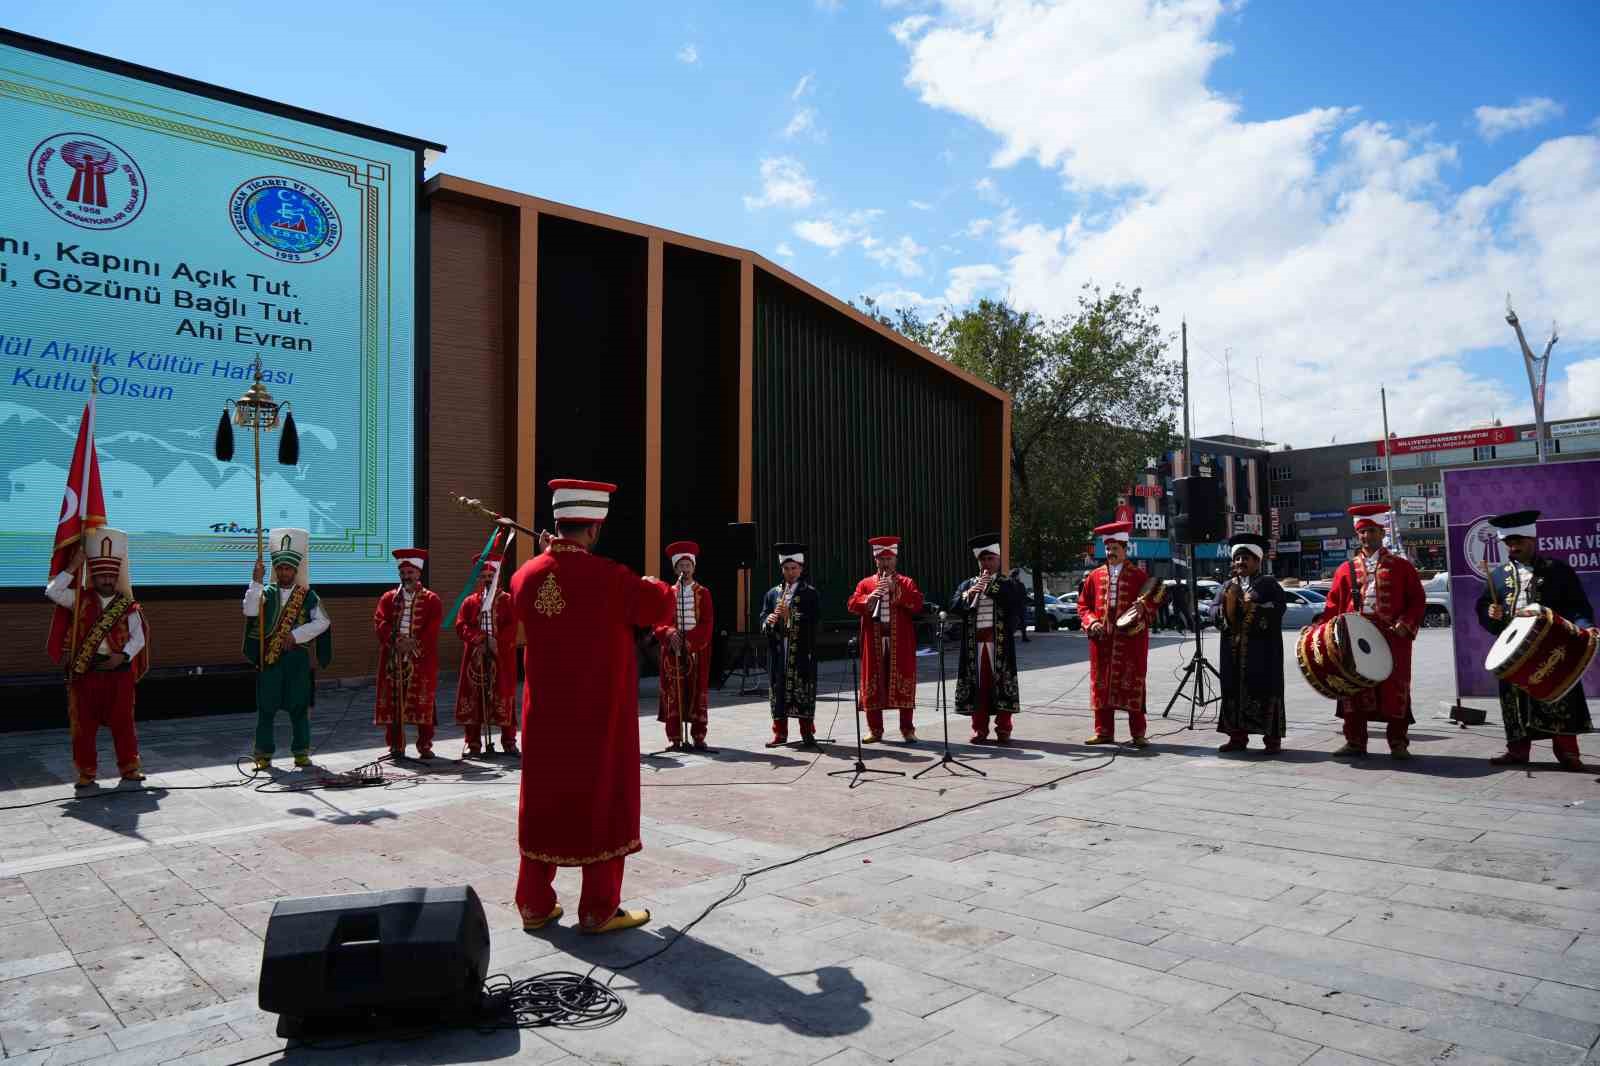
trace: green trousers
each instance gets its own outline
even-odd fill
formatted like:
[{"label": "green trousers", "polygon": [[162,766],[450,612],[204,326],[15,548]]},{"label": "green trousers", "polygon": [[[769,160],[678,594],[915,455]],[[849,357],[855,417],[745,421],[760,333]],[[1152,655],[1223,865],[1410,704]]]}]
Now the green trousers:
[{"label": "green trousers", "polygon": [[287,711],[291,725],[291,752],[296,755],[309,754],[311,745],[308,709],[312,693],[311,661],[306,648],[297,647],[283,654],[277,662],[259,672],[256,688],[257,718],[254,753],[259,756],[270,756],[275,750],[274,729],[277,711]]}]

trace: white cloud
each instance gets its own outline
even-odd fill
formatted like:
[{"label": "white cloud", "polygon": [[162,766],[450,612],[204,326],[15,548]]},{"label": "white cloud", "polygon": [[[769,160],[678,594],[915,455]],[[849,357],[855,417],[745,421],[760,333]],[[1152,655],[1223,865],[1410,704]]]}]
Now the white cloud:
[{"label": "white cloud", "polygon": [[795,257],[795,250],[786,242],[779,242],[774,250],[779,257],[787,259]]},{"label": "white cloud", "polygon": [[1600,416],[1600,357],[1595,357],[1562,364],[1557,357],[1553,362],[1553,369],[1560,373],[1560,377],[1549,385],[1546,419]]},{"label": "white cloud", "polygon": [[[1030,161],[1058,173],[1076,209],[1028,219],[1014,215],[993,227],[1005,256],[1003,290],[1023,306],[1057,314],[1072,307],[1084,282],[1140,286],[1175,332],[1180,314],[1189,315],[1191,348],[1232,349],[1248,373],[1258,353],[1277,399],[1267,413],[1267,435],[1307,444],[1378,436],[1375,392],[1387,384],[1392,428],[1401,434],[1452,429],[1526,405],[1525,391],[1468,370],[1466,352],[1507,348],[1512,339],[1502,317],[1504,292],[1511,288],[1526,319],[1560,318],[1571,352],[1599,351],[1600,228],[1579,221],[1600,216],[1600,136],[1584,135],[1547,140],[1485,185],[1453,191],[1456,149],[1357,115],[1341,101],[1259,121],[1244,121],[1237,103],[1207,86],[1212,66],[1228,49],[1215,33],[1229,0],[1120,0],[1053,6],[1019,0],[947,0],[938,18],[903,32],[910,58],[907,82],[928,105],[967,117],[999,138],[992,164],[999,169]],[[1203,431],[1224,430],[1227,396],[1220,369],[1201,360],[1192,384]],[[1585,359],[1570,379],[1575,397],[1592,395],[1594,374]],[[1315,420],[1280,398],[1285,394],[1315,405]],[[989,179],[979,196],[1001,195]]]},{"label": "white cloud", "polygon": [[879,209],[867,209],[822,218],[803,220],[794,224],[793,233],[802,239],[826,249],[832,254],[847,246],[858,245],[870,251],[878,246],[878,240],[871,235],[870,226],[883,212]]},{"label": "white cloud", "polygon": [[949,279],[945,294],[946,301],[957,308],[965,308],[980,294],[990,294],[1003,290],[1006,273],[1000,266],[993,264],[975,264],[955,267],[948,272]]},{"label": "white cloud", "polygon": [[698,63],[700,58],[698,49],[696,45],[692,43],[687,43],[676,54],[676,58],[681,62],[688,65],[693,65]]},{"label": "white cloud", "polygon": [[803,97],[815,91],[815,79],[813,73],[808,72],[799,79],[790,95],[791,100],[798,101]]},{"label": "white cloud", "polygon": [[883,267],[895,269],[902,277],[919,277],[925,272],[920,260],[929,250],[907,235],[902,235],[898,240],[881,246],[869,247],[868,257]]},{"label": "white cloud", "polygon": [[1479,133],[1486,141],[1493,141],[1507,133],[1528,129],[1559,117],[1563,112],[1563,107],[1554,100],[1543,97],[1523,98],[1517,105],[1506,107],[1480,106],[1473,111]]},{"label": "white cloud", "polygon": [[924,201],[915,199],[911,199],[907,201],[909,207],[919,211],[932,211],[934,204]]},{"label": "white cloud", "polygon": [[773,206],[800,209],[811,206],[818,198],[814,180],[806,173],[803,164],[791,157],[766,157],[759,164],[763,187],[759,196],[744,196],[744,204],[749,211]]},{"label": "white cloud", "polygon": [[987,176],[977,180],[974,184],[974,190],[980,199],[990,203],[1003,204],[1008,202],[992,178]]},{"label": "white cloud", "polygon": [[982,217],[970,220],[965,229],[961,231],[964,236],[973,239],[981,239],[993,229],[995,223],[993,218]]},{"label": "white cloud", "polygon": [[925,14],[911,15],[897,22],[891,26],[890,31],[902,44],[907,44],[919,33],[934,21],[932,16]]},{"label": "white cloud", "polygon": [[783,131],[783,136],[787,139],[792,139],[804,135],[816,139],[821,139],[822,134],[817,124],[817,113],[814,108],[806,107],[797,110],[788,123]]}]

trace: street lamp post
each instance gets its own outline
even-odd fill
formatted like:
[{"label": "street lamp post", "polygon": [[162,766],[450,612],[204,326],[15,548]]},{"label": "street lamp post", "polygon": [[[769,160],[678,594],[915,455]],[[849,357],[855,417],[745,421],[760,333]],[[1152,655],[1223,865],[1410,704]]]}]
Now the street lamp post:
[{"label": "street lamp post", "polygon": [[1508,293],[1506,303],[1506,320],[1514,330],[1523,354],[1531,392],[1536,425],[1536,447],[1537,463],[1547,462],[1546,432],[1544,417],[1545,389],[1551,351],[1559,339],[1556,323],[1552,322],[1551,334],[1542,355],[1536,357],[1526,339]]}]

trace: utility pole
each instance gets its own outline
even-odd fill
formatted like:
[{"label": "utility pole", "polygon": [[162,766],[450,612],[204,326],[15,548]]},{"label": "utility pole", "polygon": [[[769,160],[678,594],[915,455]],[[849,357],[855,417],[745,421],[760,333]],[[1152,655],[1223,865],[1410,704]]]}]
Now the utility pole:
[{"label": "utility pole", "polygon": [[1256,358],[1257,374],[1258,408],[1260,436],[1260,445],[1265,446],[1267,442],[1265,435],[1264,416],[1264,404],[1261,377],[1261,362],[1259,354]]},{"label": "utility pole", "polygon": [[1536,424],[1536,447],[1537,463],[1547,462],[1546,431],[1544,417],[1545,388],[1551,351],[1559,339],[1557,324],[1553,321],[1549,339],[1541,356],[1535,356],[1524,336],[1519,320],[1512,306],[1509,292],[1506,301],[1506,320],[1512,327],[1517,337],[1524,359],[1530,387]]},{"label": "utility pole", "polygon": [[1382,407],[1384,464],[1386,483],[1386,493],[1391,509],[1391,520],[1390,525],[1394,551],[1403,556],[1403,547],[1400,526],[1400,512],[1393,494],[1391,461],[1392,449],[1387,418],[1386,389],[1380,385],[1380,398]]},{"label": "utility pole", "polygon": [[1231,348],[1225,348],[1225,377],[1227,390],[1230,425],[1230,435],[1235,436],[1237,435],[1231,386]]}]

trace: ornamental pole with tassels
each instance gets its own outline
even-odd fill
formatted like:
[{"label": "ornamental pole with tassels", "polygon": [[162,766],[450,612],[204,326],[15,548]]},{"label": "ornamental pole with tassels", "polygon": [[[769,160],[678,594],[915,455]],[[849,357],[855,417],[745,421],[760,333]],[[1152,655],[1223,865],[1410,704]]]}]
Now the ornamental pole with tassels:
[{"label": "ornamental pole with tassels", "polygon": [[[298,436],[289,401],[275,401],[263,383],[261,359],[258,352],[254,361],[254,380],[245,393],[236,399],[226,401],[216,430],[215,453],[218,461],[231,462],[234,454],[233,424],[253,430],[256,525],[257,565],[264,565],[264,534],[262,501],[261,432],[279,428],[280,413],[284,414],[278,452],[278,463],[288,466],[296,466],[299,458]],[[264,669],[266,619],[257,614],[258,644],[257,670]]]}]

